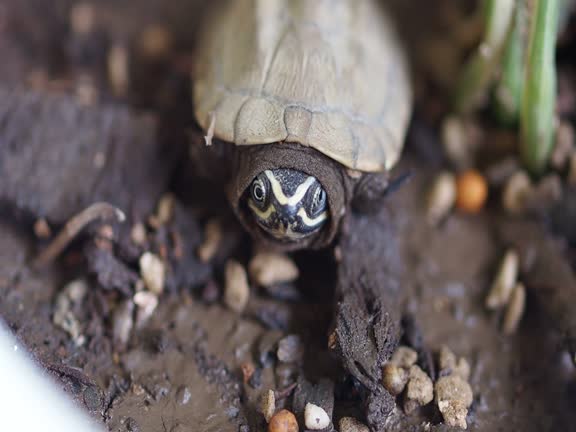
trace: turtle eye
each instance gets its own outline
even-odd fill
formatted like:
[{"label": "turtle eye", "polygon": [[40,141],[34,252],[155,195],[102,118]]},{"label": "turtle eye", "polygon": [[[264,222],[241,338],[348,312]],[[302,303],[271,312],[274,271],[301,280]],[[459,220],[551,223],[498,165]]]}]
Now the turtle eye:
[{"label": "turtle eye", "polygon": [[262,203],[265,201],[266,197],[266,186],[262,180],[258,178],[256,178],[253,182],[251,188],[251,195],[253,200],[257,203]]},{"label": "turtle eye", "polygon": [[315,216],[321,213],[325,210],[326,206],[326,194],[324,190],[321,186],[318,186],[314,192],[312,199],[310,210],[311,210],[311,216]]}]

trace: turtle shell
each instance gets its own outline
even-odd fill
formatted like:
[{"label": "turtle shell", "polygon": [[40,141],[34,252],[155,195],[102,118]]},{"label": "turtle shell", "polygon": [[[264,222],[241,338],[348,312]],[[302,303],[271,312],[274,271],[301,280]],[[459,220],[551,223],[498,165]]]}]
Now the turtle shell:
[{"label": "turtle shell", "polygon": [[406,60],[391,22],[376,0],[233,0],[225,2],[206,18],[199,39],[194,75],[194,102],[196,119],[202,128],[213,130],[214,137],[240,145],[252,145],[285,142],[295,142],[315,149],[351,169],[375,173],[391,168],[399,158],[411,109],[411,85]]}]

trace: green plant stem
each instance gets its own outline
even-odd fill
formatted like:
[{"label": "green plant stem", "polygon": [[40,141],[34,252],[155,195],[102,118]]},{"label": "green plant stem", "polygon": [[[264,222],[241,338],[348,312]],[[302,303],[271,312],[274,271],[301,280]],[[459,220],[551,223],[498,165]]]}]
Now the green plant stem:
[{"label": "green plant stem", "polygon": [[489,84],[495,73],[510,27],[515,4],[515,0],[486,0],[485,18],[486,26],[484,37],[476,52],[464,67],[456,89],[454,105],[456,111],[460,113],[468,113],[476,106],[486,92]]},{"label": "green plant stem", "polygon": [[532,21],[530,28],[529,45],[526,69],[526,79],[522,96],[521,125],[521,145],[520,150],[522,159],[528,170],[534,174],[541,174],[545,168],[553,146],[555,126],[556,76],[555,63],[555,50],[560,6],[561,0],[533,0]]}]

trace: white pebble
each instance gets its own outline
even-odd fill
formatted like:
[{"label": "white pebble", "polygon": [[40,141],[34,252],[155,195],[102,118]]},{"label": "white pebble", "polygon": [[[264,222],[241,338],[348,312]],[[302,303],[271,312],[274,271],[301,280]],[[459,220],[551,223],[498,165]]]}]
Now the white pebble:
[{"label": "white pebble", "polygon": [[164,289],[166,268],[162,260],[156,255],[146,251],[141,257],[139,261],[141,275],[145,285],[148,290],[156,295],[160,295]]},{"label": "white pebble", "polygon": [[521,283],[517,283],[513,291],[505,313],[503,325],[503,332],[508,335],[513,334],[516,330],[524,313],[526,297],[526,291],[524,285]]},{"label": "white pebble", "polygon": [[200,260],[204,263],[209,262],[216,254],[220,245],[222,238],[222,229],[220,223],[216,220],[209,220],[206,224],[204,231],[204,239],[202,243],[199,247],[197,251],[198,256]]},{"label": "white pebble", "polygon": [[304,414],[306,428],[313,430],[321,430],[327,428],[330,424],[330,419],[328,415],[324,409],[316,405],[310,403],[306,403]]}]

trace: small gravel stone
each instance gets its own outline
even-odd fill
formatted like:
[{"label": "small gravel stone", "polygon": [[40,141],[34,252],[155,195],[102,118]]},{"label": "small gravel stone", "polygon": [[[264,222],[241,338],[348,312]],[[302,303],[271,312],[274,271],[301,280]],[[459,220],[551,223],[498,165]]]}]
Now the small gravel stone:
[{"label": "small gravel stone", "polygon": [[503,332],[508,335],[515,333],[517,329],[524,312],[526,299],[526,291],[524,285],[521,283],[517,283],[514,289],[505,313],[503,325]]},{"label": "small gravel stone", "polygon": [[164,262],[156,255],[150,252],[145,252],[141,257],[139,261],[141,276],[145,285],[148,290],[156,295],[160,295],[164,289],[166,270]]},{"label": "small gravel stone", "polygon": [[518,171],[509,178],[504,187],[502,194],[502,205],[506,211],[512,214],[520,214],[525,210],[527,201],[533,192],[533,188],[529,176],[523,171]]},{"label": "small gravel stone", "polygon": [[434,387],[431,379],[419,366],[413,365],[410,369],[410,375],[406,390],[406,395],[404,407],[405,412],[409,414],[419,406],[425,405],[431,402],[434,396]]},{"label": "small gravel stone", "polygon": [[299,430],[298,424],[296,418],[293,413],[285,409],[283,409],[274,415],[270,420],[268,427],[268,432],[298,432]]},{"label": "small gravel stone", "polygon": [[311,403],[307,403],[305,407],[304,413],[305,423],[306,428],[313,430],[322,430],[326,428],[330,425],[330,419],[328,415],[324,409],[316,405]]},{"label": "small gravel stone", "polygon": [[168,29],[159,25],[152,25],[144,30],[140,36],[139,45],[139,49],[142,56],[154,61],[162,59],[166,57],[171,52],[173,44],[173,39],[172,35]]},{"label": "small gravel stone", "polygon": [[243,266],[238,262],[234,260],[230,260],[226,263],[225,270],[225,285],[224,302],[230,309],[240,314],[246,307],[249,297],[249,286],[246,272]]},{"label": "small gravel stone", "polygon": [[127,47],[121,43],[114,43],[108,52],[107,65],[109,81],[113,92],[116,96],[121,97],[127,94],[129,83],[129,56]]},{"label": "small gravel stone", "polygon": [[112,333],[114,342],[122,347],[126,345],[128,341],[134,324],[133,319],[134,305],[133,301],[130,299],[119,304],[113,312],[112,321]]},{"label": "small gravel stone", "polygon": [[158,298],[154,293],[147,291],[141,291],[136,293],[133,297],[133,301],[138,307],[136,318],[136,327],[141,328],[148,320],[152,315],[158,305]]},{"label": "small gravel stone", "polygon": [[251,277],[258,285],[267,287],[275,284],[291,282],[297,279],[299,275],[299,270],[293,261],[286,255],[278,253],[264,252],[255,255],[250,262],[249,267],[249,273]]},{"label": "small gravel stone", "polygon": [[179,405],[187,405],[190,400],[192,395],[191,394],[190,389],[186,386],[180,386],[176,393],[176,400]]},{"label": "small gravel stone", "polygon": [[460,376],[463,380],[468,380],[470,373],[470,366],[467,360],[463,357],[458,359],[456,356],[447,346],[443,345],[440,350],[439,355],[439,360],[440,376],[446,376],[454,374]]},{"label": "small gravel stone", "polygon": [[518,254],[515,250],[511,249],[506,252],[506,253],[502,260],[498,271],[486,300],[486,307],[492,310],[500,308],[507,304],[509,300],[517,280],[519,265],[519,258]]},{"label": "small gravel stone", "polygon": [[340,419],[339,426],[339,432],[370,432],[368,427],[356,419],[351,417],[344,417]]},{"label": "small gravel stone", "polygon": [[302,360],[304,355],[304,347],[300,336],[296,335],[289,335],[279,340],[278,345],[277,356],[279,361],[287,363],[293,363],[298,362]]},{"label": "small gravel stone", "polygon": [[442,377],[435,383],[436,402],[445,422],[450,426],[456,426],[465,429],[467,428],[466,418],[468,411],[468,407],[472,404],[473,398],[472,390],[468,382],[457,375],[449,375],[451,376]]},{"label": "small gravel stone", "polygon": [[261,400],[260,409],[267,423],[269,423],[275,412],[276,408],[275,394],[273,390],[269,389],[263,395]]},{"label": "small gravel stone", "polygon": [[383,370],[382,378],[384,387],[394,396],[396,396],[402,392],[406,386],[409,376],[408,372],[405,368],[400,367],[393,363],[388,363],[384,365]]},{"label": "small gravel stone", "polygon": [[408,369],[416,363],[418,356],[417,352],[413,349],[409,347],[405,346],[399,346],[393,354],[390,360],[390,362],[400,367]]},{"label": "small gravel stone", "polygon": [[146,228],[143,223],[137,221],[132,227],[130,234],[131,239],[134,244],[138,246],[144,246],[146,242],[147,238]]},{"label": "small gravel stone", "polygon": [[209,220],[206,224],[204,231],[204,239],[202,244],[198,248],[197,253],[200,260],[205,263],[209,262],[216,254],[220,245],[222,238],[222,228],[220,224],[217,220]]},{"label": "small gravel stone", "polygon": [[455,116],[449,116],[443,121],[441,133],[442,135],[442,143],[447,156],[454,165],[461,169],[469,168],[472,164],[473,148],[470,138],[469,125],[459,117]]},{"label": "small gravel stone", "polygon": [[428,197],[427,214],[427,218],[430,223],[436,224],[446,217],[455,204],[457,194],[456,179],[452,173],[448,172],[443,172],[438,175],[434,181]]}]

